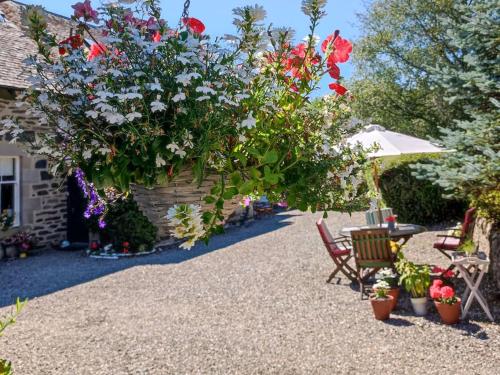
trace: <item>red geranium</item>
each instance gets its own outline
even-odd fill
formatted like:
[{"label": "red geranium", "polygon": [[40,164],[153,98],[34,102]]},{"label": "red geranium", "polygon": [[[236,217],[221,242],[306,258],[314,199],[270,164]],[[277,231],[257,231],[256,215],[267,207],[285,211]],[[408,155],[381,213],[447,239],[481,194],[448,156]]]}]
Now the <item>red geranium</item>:
[{"label": "red geranium", "polygon": [[332,90],[336,91],[337,94],[342,96],[347,92],[347,88],[337,83],[331,83],[330,85],[329,83],[329,88]]},{"label": "red geranium", "polygon": [[338,66],[334,63],[332,63],[329,59],[327,62],[328,71],[331,77],[338,80],[340,77],[340,70]]},{"label": "red geranium", "polygon": [[154,42],[159,42],[161,41],[161,37],[162,37],[160,32],[158,31],[156,31],[152,38]]},{"label": "red geranium", "polygon": [[450,299],[454,297],[455,296],[455,292],[454,292],[453,288],[452,288],[448,286],[445,286],[441,288],[441,297],[445,299]]},{"label": "red geranium", "polygon": [[326,38],[323,42],[321,47],[323,52],[325,53],[329,46],[333,44],[333,48],[328,58],[328,59],[332,64],[337,63],[343,63],[348,61],[350,56],[349,56],[352,51],[352,45],[349,40],[343,38],[336,32]]},{"label": "red geranium", "polygon": [[77,34],[67,38],[60,42],[59,43],[59,55],[63,55],[69,52],[66,47],[69,46],[73,49],[77,49],[83,45],[83,38],[78,34]]},{"label": "red geranium", "polygon": [[187,18],[184,18],[182,21],[185,26],[192,32],[196,34],[202,34],[205,30],[205,25],[199,20],[195,18],[191,17]]},{"label": "red geranium", "polygon": [[433,285],[430,289],[430,297],[433,299],[437,299],[441,298],[441,292],[439,287],[435,287]]},{"label": "red geranium", "polygon": [[104,54],[107,50],[106,46],[105,46],[101,44],[95,43],[90,46],[90,51],[88,57],[86,58],[90,61],[99,56],[102,54]]}]

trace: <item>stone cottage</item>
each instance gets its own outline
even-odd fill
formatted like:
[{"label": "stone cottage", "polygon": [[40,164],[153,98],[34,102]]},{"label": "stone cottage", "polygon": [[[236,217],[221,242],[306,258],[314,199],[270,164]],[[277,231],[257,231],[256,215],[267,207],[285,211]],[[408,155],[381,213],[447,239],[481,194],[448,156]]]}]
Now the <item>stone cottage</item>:
[{"label": "stone cottage", "polygon": [[[25,151],[22,145],[9,143],[8,136],[4,136],[0,141],[0,210],[10,210],[14,215],[14,226],[29,229],[37,237],[39,245],[47,245],[58,242],[68,237],[68,222],[67,207],[68,195],[65,181],[50,175],[46,160],[34,157]],[[21,11],[23,4],[13,1],[0,1],[0,119],[14,117],[28,130],[25,134],[26,139],[33,138],[37,132],[43,132],[47,130],[43,123],[25,108],[17,105],[16,97],[29,86],[27,79],[28,75],[24,68],[23,61],[29,54],[33,54],[36,50],[34,43],[23,32],[21,26]],[[72,22],[67,18],[49,13],[47,17],[50,30],[60,36],[68,35]]]}]

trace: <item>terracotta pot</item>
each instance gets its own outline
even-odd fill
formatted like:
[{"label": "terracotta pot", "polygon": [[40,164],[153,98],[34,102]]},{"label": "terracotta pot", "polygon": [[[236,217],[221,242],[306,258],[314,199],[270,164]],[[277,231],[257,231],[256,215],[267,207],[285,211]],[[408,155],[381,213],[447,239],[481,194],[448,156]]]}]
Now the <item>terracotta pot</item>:
[{"label": "terracotta pot", "polygon": [[380,320],[384,320],[388,319],[392,310],[393,303],[394,297],[389,294],[386,299],[376,299],[375,296],[370,296],[370,300],[374,313],[375,319]]},{"label": "terracotta pot", "polygon": [[[400,288],[398,287],[394,287],[389,290],[388,295],[392,296],[393,298],[391,312],[397,305],[398,299],[400,292]],[[372,290],[375,292],[378,290],[375,288]]]},{"label": "terracotta pot", "polygon": [[451,305],[434,301],[434,303],[443,322],[450,325],[458,323],[460,318],[461,308],[461,299],[457,297],[457,301],[455,304]]}]

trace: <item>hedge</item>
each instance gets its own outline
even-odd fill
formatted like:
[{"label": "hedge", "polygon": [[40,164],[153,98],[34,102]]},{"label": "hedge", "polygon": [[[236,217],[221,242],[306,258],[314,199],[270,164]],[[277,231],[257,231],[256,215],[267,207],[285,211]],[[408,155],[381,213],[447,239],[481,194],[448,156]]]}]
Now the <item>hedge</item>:
[{"label": "hedge", "polygon": [[[387,206],[393,208],[394,213],[398,215],[398,221],[402,222],[419,224],[423,225],[439,223],[454,220],[461,220],[468,206],[468,202],[461,200],[444,198],[445,191],[441,187],[434,185],[429,180],[421,180],[412,175],[413,171],[410,165],[415,163],[414,160],[400,163],[384,171],[380,177],[380,187],[383,198]],[[425,163],[427,160],[420,159],[418,163]]]}]

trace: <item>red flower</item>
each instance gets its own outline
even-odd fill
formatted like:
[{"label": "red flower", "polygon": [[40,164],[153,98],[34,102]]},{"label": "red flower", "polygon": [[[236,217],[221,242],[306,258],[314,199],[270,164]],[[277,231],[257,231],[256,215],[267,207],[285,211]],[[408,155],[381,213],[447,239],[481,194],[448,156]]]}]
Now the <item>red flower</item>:
[{"label": "red flower", "polygon": [[385,219],[386,222],[395,222],[397,217],[396,215],[393,215],[389,216],[386,218]]},{"label": "red flower", "polygon": [[330,76],[333,78],[338,80],[340,77],[340,70],[338,66],[334,63],[330,63],[332,62],[329,60],[327,62],[328,71]]},{"label": "red flower", "polygon": [[59,43],[59,55],[63,55],[69,52],[67,49],[68,44],[72,49],[76,49],[82,46],[83,44],[83,38],[78,34],[77,34],[67,38],[60,42]]},{"label": "red flower", "polygon": [[82,18],[86,21],[93,21],[98,24],[98,14],[92,7],[90,3],[90,0],[85,0],[83,3],[79,2],[71,6],[74,10],[74,15],[78,20],[78,18]]},{"label": "red flower", "polygon": [[189,18],[184,18],[182,21],[185,26],[192,32],[196,34],[202,34],[205,30],[205,25],[199,20],[195,18],[191,17]]},{"label": "red flower", "polygon": [[452,270],[448,270],[442,274],[442,277],[447,278],[452,278],[456,275],[455,274]]},{"label": "red flower", "polygon": [[99,56],[103,54],[107,51],[107,49],[104,45],[95,43],[90,46],[90,51],[88,57],[87,56],[88,61],[90,61]]},{"label": "red flower", "polygon": [[154,42],[159,42],[161,41],[161,37],[162,37],[160,32],[158,31],[156,31],[152,38]]},{"label": "red flower", "polygon": [[453,298],[455,294],[453,288],[452,288],[448,286],[443,286],[440,291],[441,293],[441,297],[445,299],[449,299]]},{"label": "red flower", "polygon": [[299,43],[291,52],[292,54],[301,58],[304,59],[305,57],[306,50],[307,48],[305,43]]},{"label": "red flower", "polygon": [[328,58],[332,64],[337,63],[343,63],[348,61],[350,56],[349,55],[352,51],[352,45],[349,40],[341,38],[336,31],[335,33],[327,37],[323,42],[321,46],[322,51],[325,53],[329,46],[332,45],[333,47],[331,52]]},{"label": "red flower", "polygon": [[347,89],[343,86],[337,83],[331,83],[330,85],[329,83],[329,88],[332,90],[336,91],[337,94],[343,96],[347,91]]}]

